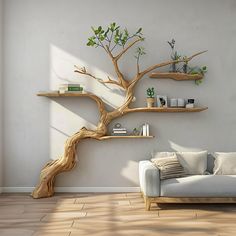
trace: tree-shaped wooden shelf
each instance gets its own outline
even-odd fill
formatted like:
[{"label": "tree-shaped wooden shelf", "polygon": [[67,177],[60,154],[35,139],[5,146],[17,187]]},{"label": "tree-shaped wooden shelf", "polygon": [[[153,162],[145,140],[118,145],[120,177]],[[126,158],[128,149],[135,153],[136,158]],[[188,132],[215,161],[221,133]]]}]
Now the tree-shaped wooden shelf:
[{"label": "tree-shaped wooden shelf", "polygon": [[[88,40],[87,46],[98,47],[102,48],[106,53],[110,59],[114,68],[116,74],[116,78],[111,78],[108,76],[105,78],[100,78],[88,71],[86,67],[75,66],[75,72],[88,77],[90,79],[94,79],[105,85],[113,85],[124,91],[125,97],[123,104],[111,111],[107,109],[104,101],[99,97],[91,93],[70,93],[60,94],[54,91],[41,92],[37,95],[51,98],[66,97],[87,97],[94,100],[97,105],[100,117],[96,129],[90,129],[83,127],[74,134],[68,138],[65,144],[64,153],[57,159],[51,161],[42,169],[39,182],[32,194],[33,198],[51,197],[54,193],[54,185],[56,176],[63,172],[70,171],[76,164],[77,146],[82,140],[89,139],[104,140],[108,139],[129,138],[153,138],[153,136],[134,136],[130,135],[126,136],[109,136],[107,126],[115,119],[129,113],[136,112],[199,112],[207,109],[207,107],[183,108],[162,108],[154,107],[150,108],[146,107],[134,108],[130,108],[131,105],[134,98],[135,87],[140,80],[153,71],[166,66],[175,65],[179,63],[184,63],[186,64],[195,57],[205,52],[203,51],[181,59],[179,58],[157,64],[152,65],[144,69],[140,68],[139,62],[141,56],[145,53],[143,47],[138,47],[135,57],[136,59],[136,73],[129,79],[122,73],[119,62],[122,57],[131,47],[144,40],[141,32],[142,28],[138,29],[136,33],[130,34],[127,29],[123,30],[114,23],[111,23],[106,30],[100,26],[96,29],[92,27],[93,35]],[[179,80],[187,80],[188,76],[190,76],[177,74],[173,77],[173,74],[165,75],[161,74],[160,77],[169,77]],[[196,80],[196,77],[189,77]],[[116,49],[121,46],[121,50]]]},{"label": "tree-shaped wooden shelf", "polygon": [[179,81],[184,80],[201,80],[203,77],[203,75],[199,74],[190,74],[178,72],[154,72],[149,75],[150,78],[167,79],[171,79]]}]

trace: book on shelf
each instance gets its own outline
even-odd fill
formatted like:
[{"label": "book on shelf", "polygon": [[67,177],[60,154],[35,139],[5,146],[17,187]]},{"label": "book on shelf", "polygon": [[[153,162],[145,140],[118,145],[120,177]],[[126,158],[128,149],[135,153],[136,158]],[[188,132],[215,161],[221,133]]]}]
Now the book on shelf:
[{"label": "book on shelf", "polygon": [[113,128],[113,131],[126,131],[126,128]]},{"label": "book on shelf", "polygon": [[142,129],[142,136],[150,136],[150,128],[148,123],[144,123],[146,124],[143,124]]},{"label": "book on shelf", "polygon": [[126,134],[128,132],[126,131],[114,131],[111,133],[118,134]]},{"label": "book on shelf", "polygon": [[127,136],[127,133],[112,133],[112,136]]},{"label": "book on shelf", "polygon": [[81,94],[85,92],[82,91],[65,91],[62,93],[67,94],[72,94],[70,93],[77,94]]},{"label": "book on shelf", "polygon": [[59,93],[64,93],[68,91],[72,92],[76,91],[74,92],[81,92],[83,91],[83,87],[80,86],[80,84],[60,84],[59,87]]}]

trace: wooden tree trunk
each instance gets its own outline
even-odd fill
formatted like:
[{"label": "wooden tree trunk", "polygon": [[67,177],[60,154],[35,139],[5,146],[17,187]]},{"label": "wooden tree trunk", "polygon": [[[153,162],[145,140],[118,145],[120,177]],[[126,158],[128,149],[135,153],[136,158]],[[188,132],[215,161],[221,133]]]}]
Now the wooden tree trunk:
[{"label": "wooden tree trunk", "polygon": [[54,193],[54,186],[55,178],[58,174],[63,172],[70,171],[76,164],[76,149],[77,145],[81,140],[89,138],[98,139],[106,133],[106,130],[101,129],[94,131],[87,130],[86,128],[82,128],[80,131],[72,136],[66,141],[64,155],[58,159],[50,162],[42,169],[40,176],[40,180],[38,185],[34,190],[32,193],[32,197],[35,198],[51,197]]}]

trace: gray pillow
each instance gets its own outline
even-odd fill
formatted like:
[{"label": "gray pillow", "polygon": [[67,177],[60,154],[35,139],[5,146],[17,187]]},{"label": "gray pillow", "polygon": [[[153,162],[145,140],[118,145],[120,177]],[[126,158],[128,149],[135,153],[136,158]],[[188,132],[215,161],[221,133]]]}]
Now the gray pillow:
[{"label": "gray pillow", "polygon": [[236,175],[236,152],[215,152],[214,155],[215,159],[213,173],[215,175]]},{"label": "gray pillow", "polygon": [[207,167],[207,151],[202,151],[198,152],[177,152],[176,154],[178,159],[180,163],[184,168],[187,173],[191,175],[202,175],[206,173]]},{"label": "gray pillow", "polygon": [[166,179],[183,177],[187,175],[183,167],[180,163],[176,155],[172,156],[159,158],[153,158],[152,161],[156,167],[160,170],[160,179],[162,180]]}]

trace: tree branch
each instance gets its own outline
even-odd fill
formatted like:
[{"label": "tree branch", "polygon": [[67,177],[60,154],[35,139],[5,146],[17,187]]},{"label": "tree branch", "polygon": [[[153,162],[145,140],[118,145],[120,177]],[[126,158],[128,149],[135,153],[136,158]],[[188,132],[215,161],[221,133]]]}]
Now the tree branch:
[{"label": "tree branch", "polygon": [[117,75],[118,79],[119,82],[118,82],[122,88],[127,89],[129,82],[124,79],[124,75],[121,72],[119,68],[117,60],[115,58],[111,52],[108,46],[106,46],[107,52],[108,50],[108,55],[109,55],[112,61],[115,71]]},{"label": "tree branch", "polygon": [[76,69],[77,68],[74,72],[89,76],[90,77],[94,79],[103,84],[113,84],[119,86],[123,88],[123,86],[118,82],[114,80],[112,80],[108,75],[108,79],[109,80],[105,81],[100,78],[98,78],[92,74],[88,72],[87,71],[85,67],[81,68],[79,68],[79,67],[75,65]]},{"label": "tree branch", "polygon": [[127,53],[125,52],[135,44],[138,42],[143,40],[143,38],[140,38],[139,36],[139,38],[135,40],[122,50],[115,58],[116,61],[118,61],[124,53]]}]

